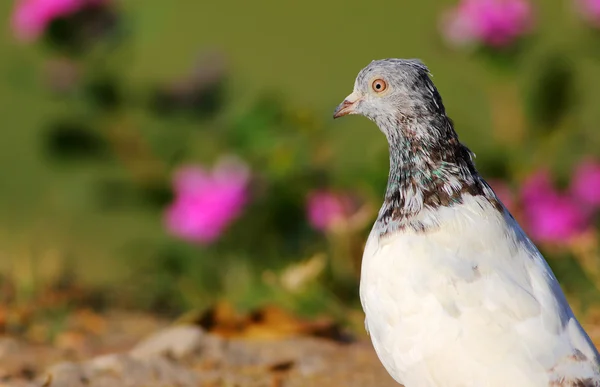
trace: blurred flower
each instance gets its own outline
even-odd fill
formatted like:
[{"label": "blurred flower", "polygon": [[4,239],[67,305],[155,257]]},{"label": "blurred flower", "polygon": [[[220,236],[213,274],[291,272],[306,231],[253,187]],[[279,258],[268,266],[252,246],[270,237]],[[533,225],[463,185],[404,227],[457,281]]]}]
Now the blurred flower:
[{"label": "blurred flower", "polygon": [[523,211],[529,231],[534,239],[543,242],[565,243],[586,231],[589,226],[589,220],[584,210],[580,207],[575,199],[565,193],[560,193],[554,188],[548,171],[544,170],[533,175],[525,181],[521,191],[521,196],[523,207]]},{"label": "blurred flower", "polygon": [[488,182],[500,200],[511,212],[514,207],[515,203],[515,196],[508,184],[501,180],[497,179],[489,179]]},{"label": "blurred flower", "polygon": [[463,0],[458,6],[444,15],[442,29],[447,40],[451,43],[458,45],[463,45],[472,43],[497,47],[505,47],[530,31],[533,20],[533,12],[530,3],[526,0]]},{"label": "blurred flower", "polygon": [[521,188],[520,196],[524,205],[532,204],[540,200],[542,200],[550,194],[557,195],[557,193],[554,188],[551,176],[550,171],[546,169],[542,169],[537,171],[526,179]]},{"label": "blurred flower", "polygon": [[595,27],[600,29],[600,0],[575,0],[575,5],[579,13],[583,19],[587,21]]},{"label": "blurred flower", "polygon": [[248,200],[248,193],[249,171],[247,166],[238,160],[230,159],[223,159],[209,172],[198,166],[189,166],[183,167],[176,172],[174,178],[174,186],[175,200],[167,210],[165,216],[166,225],[169,231],[174,235],[185,240],[206,244],[213,242],[219,238],[230,223],[239,216]]},{"label": "blurred flower", "polygon": [[559,196],[557,197],[548,197],[547,199],[525,207],[524,212],[526,214],[532,237],[540,241],[551,242],[567,242],[576,236],[580,235],[587,230],[588,226],[587,218],[585,214],[577,204],[570,198],[566,196]]},{"label": "blurred flower", "polygon": [[310,193],[307,200],[307,214],[309,222],[313,228],[323,231],[330,229],[337,223],[344,220],[350,215],[352,204],[349,197],[329,191],[321,190]]},{"label": "blurred flower", "polygon": [[573,195],[584,203],[596,207],[600,207],[600,163],[593,160],[584,160],[576,169],[571,185],[571,190]]},{"label": "blurred flower", "polygon": [[12,18],[12,25],[17,37],[23,40],[32,40],[37,38],[42,35],[48,26],[53,20],[73,14],[81,10],[86,6],[95,5],[106,2],[108,0],[18,0]]}]

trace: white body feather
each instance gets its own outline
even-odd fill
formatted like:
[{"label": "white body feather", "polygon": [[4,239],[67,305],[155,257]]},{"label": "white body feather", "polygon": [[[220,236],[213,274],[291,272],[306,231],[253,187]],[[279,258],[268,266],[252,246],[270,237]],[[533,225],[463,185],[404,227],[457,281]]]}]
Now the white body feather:
[{"label": "white body feather", "polygon": [[[416,216],[428,224],[434,214],[439,227],[423,232],[408,229],[400,230],[380,239],[376,229],[371,233],[363,257],[360,292],[362,304],[366,314],[366,324],[379,358],[393,378],[407,387],[501,387],[593,386],[600,383],[597,351],[575,318],[552,272],[539,252],[506,210],[502,214],[484,197],[464,194],[463,203],[431,210],[424,209]],[[587,380],[587,384],[575,384],[580,380]]]}]

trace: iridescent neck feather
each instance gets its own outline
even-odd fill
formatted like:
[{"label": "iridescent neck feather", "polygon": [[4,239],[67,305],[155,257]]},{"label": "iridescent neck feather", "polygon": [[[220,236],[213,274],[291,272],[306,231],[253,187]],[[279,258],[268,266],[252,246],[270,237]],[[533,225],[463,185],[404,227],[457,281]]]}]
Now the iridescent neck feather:
[{"label": "iridescent neck feather", "polygon": [[[499,210],[502,206],[497,200],[492,190],[478,174],[472,160],[473,155],[467,147],[460,143],[452,122],[447,116],[439,94],[429,79],[427,85],[431,93],[428,98],[414,104],[410,114],[374,117],[375,122],[386,136],[389,144],[390,160],[390,169],[384,203],[379,213],[375,227],[381,236],[399,230],[410,228],[417,231],[425,231],[437,225],[435,216],[419,216],[425,210],[432,210],[442,207],[452,206],[463,202],[463,195],[486,196]],[[434,210],[427,213],[435,214]]]}]

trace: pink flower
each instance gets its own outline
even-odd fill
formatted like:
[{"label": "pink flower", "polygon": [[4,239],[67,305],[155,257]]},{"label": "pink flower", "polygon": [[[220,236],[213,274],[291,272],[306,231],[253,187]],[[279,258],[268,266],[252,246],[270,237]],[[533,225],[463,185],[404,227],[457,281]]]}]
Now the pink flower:
[{"label": "pink flower", "polygon": [[330,229],[338,222],[344,220],[349,214],[351,204],[349,198],[340,194],[335,193],[328,191],[322,190],[310,193],[307,199],[307,214],[309,222],[313,228],[323,231]]},{"label": "pink flower", "polygon": [[533,14],[531,4],[526,0],[463,0],[455,9],[447,13],[443,19],[442,28],[449,42],[459,45],[473,43],[487,45],[494,47],[505,47],[530,31],[533,21]]},{"label": "pink flower", "polygon": [[174,175],[174,187],[175,197],[174,201],[166,211],[165,220],[167,229],[174,235],[182,239],[203,244],[208,244],[217,240],[232,221],[239,216],[248,200],[248,190],[249,172],[247,166],[236,160],[226,159],[219,162],[210,173],[199,166],[188,166],[180,168]]},{"label": "pink flower", "polygon": [[87,6],[104,2],[106,0],[18,0],[12,18],[12,26],[18,38],[28,41],[38,38],[45,30],[51,21],[57,18],[73,14]]},{"label": "pink flower", "polygon": [[535,174],[525,181],[521,191],[523,211],[529,231],[534,239],[543,242],[565,243],[586,231],[589,226],[589,219],[585,212],[571,196],[556,191],[551,181],[549,172],[544,170]]},{"label": "pink flower", "polygon": [[597,28],[600,28],[600,0],[575,0],[575,5],[581,17]]},{"label": "pink flower", "polygon": [[584,203],[588,205],[596,208],[600,207],[600,163],[592,160],[585,160],[576,169],[571,185],[571,191],[574,197],[580,200]]},{"label": "pink flower", "polygon": [[528,177],[521,187],[521,198],[524,205],[532,205],[539,200],[543,200],[550,195],[558,195],[554,187],[551,175],[549,170],[545,169],[536,172],[532,175]]},{"label": "pink flower", "polygon": [[558,197],[549,197],[545,200],[536,203],[524,209],[532,237],[537,240],[547,242],[567,242],[574,237],[583,233],[588,228],[588,221],[586,215],[576,203],[570,198],[566,196],[560,196]]}]

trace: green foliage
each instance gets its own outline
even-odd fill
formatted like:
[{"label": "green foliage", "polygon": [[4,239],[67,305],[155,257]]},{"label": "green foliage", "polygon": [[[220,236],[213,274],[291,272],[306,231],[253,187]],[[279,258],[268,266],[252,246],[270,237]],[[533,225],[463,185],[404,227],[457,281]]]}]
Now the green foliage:
[{"label": "green foliage", "polygon": [[534,127],[547,130],[553,129],[560,124],[562,119],[568,115],[569,111],[574,105],[576,76],[573,64],[569,60],[565,55],[554,54],[547,57],[542,60],[537,67],[539,72],[536,77],[530,89],[528,99],[530,116]]},{"label": "green foliage", "polygon": [[[343,316],[344,305],[357,305],[356,266],[374,211],[357,228],[340,234],[316,232],[306,222],[306,194],[317,188],[342,188],[355,192],[376,210],[387,176],[387,149],[383,138],[371,123],[358,119],[334,124],[330,118],[333,108],[350,92],[355,73],[372,59],[388,56],[422,57],[430,66],[461,138],[478,154],[477,165],[486,177],[500,177],[515,186],[536,167],[549,164],[564,179],[583,153],[598,152],[600,112],[595,103],[600,97],[600,61],[592,54],[597,40],[588,39],[582,45],[576,28],[561,37],[552,32],[562,19],[556,1],[542,5],[548,12],[539,33],[507,53],[481,50],[469,58],[440,49],[432,38],[440,5],[422,3],[362,4],[356,14],[345,14],[336,6],[305,1],[296,11],[302,27],[282,20],[272,4],[241,5],[234,14],[219,2],[168,3],[149,0],[142,5],[131,3],[117,13],[83,14],[72,20],[60,20],[52,25],[44,43],[32,48],[1,44],[0,95],[5,128],[0,134],[0,177],[7,187],[0,191],[1,227],[27,236],[26,240],[73,258],[78,280],[103,289],[115,303],[174,313],[227,297],[244,308],[270,300],[307,313],[327,311]],[[213,246],[192,246],[166,234],[162,219],[165,208],[172,199],[171,172],[184,163],[212,164],[220,155],[234,153],[246,161],[253,172],[252,200],[242,215]],[[282,280],[284,271],[320,253],[327,257],[327,267],[306,281],[306,288],[292,290]],[[568,261],[547,251],[560,276],[575,293],[586,293],[576,283],[592,288],[591,281],[579,281],[586,273],[571,257]],[[220,45],[223,58],[206,49],[197,64],[189,58],[206,43]],[[81,35],[72,34],[93,18],[100,28]],[[0,239],[6,251],[15,251],[13,232]],[[556,48],[563,39],[571,50]],[[226,26],[218,15],[228,14]],[[321,21],[314,14],[330,15]]]}]

